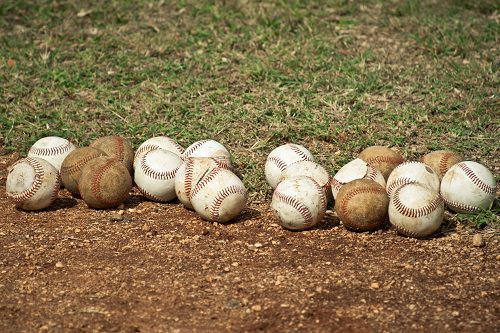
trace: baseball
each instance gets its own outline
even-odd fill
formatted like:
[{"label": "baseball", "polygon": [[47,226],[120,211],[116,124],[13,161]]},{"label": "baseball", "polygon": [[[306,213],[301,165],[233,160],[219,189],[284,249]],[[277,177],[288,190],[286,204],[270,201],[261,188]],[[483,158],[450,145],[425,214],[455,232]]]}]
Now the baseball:
[{"label": "baseball", "polygon": [[307,176],[313,179],[323,188],[328,200],[331,195],[331,177],[324,167],[317,163],[312,161],[298,161],[285,168],[280,177],[280,182],[284,179],[296,176]]},{"label": "baseball", "polygon": [[394,168],[388,178],[386,187],[387,193],[391,196],[398,187],[405,184],[419,182],[430,187],[437,192],[439,192],[440,181],[438,176],[431,167],[422,162],[410,161],[406,161]]},{"label": "baseball", "polygon": [[48,136],[40,139],[34,143],[31,147],[28,152],[28,157],[35,157],[44,159],[50,163],[59,171],[64,160],[67,155],[76,148],[75,145],[68,140],[67,139],[55,136]]},{"label": "baseball", "polygon": [[133,175],[133,166],[134,152],[131,143],[126,139],[120,136],[107,136],[96,139],[89,146],[103,151],[107,155],[115,158],[124,164],[129,171],[130,175]]},{"label": "baseball", "polygon": [[447,150],[438,150],[429,153],[421,157],[420,161],[428,165],[435,171],[439,178],[441,180],[444,175],[448,170],[452,166],[464,160],[463,156],[455,152]]},{"label": "baseball", "polygon": [[393,149],[383,146],[372,146],[365,149],[360,153],[358,157],[378,169],[382,174],[386,180],[389,176],[392,171],[397,165],[401,164],[404,160],[401,154],[397,150]]},{"label": "baseball", "polygon": [[408,183],[396,189],[390,199],[388,212],[390,222],[399,233],[408,236],[417,238],[430,236],[439,228],[443,220],[444,214],[444,202],[438,192],[421,183]]},{"label": "baseball", "polygon": [[19,160],[8,168],[8,173],[6,183],[6,194],[15,204],[19,208],[25,210],[38,210],[46,208],[52,204],[57,197],[60,185],[60,180],[59,173],[55,167],[50,163],[43,159],[35,157],[29,157]]},{"label": "baseball", "polygon": [[165,136],[157,136],[146,140],[139,146],[135,153],[134,158],[133,168],[135,169],[140,161],[142,156],[146,152],[157,149],[163,149],[171,152],[177,155],[182,158],[184,150],[184,148],[178,144],[175,140]]},{"label": "baseball", "polygon": [[128,196],[132,186],[132,178],[128,170],[124,164],[115,158],[108,156],[101,156],[91,160],[83,167],[79,181],[78,186],[82,199],[86,202],[89,207],[99,209],[115,207],[124,202]]},{"label": "baseball", "polygon": [[283,171],[292,164],[299,161],[314,161],[313,155],[303,146],[296,144],[289,143],[280,146],[271,151],[266,160],[265,165],[265,177],[268,184],[274,189],[278,184]]},{"label": "baseball", "polygon": [[346,164],[341,168],[335,174],[332,179],[331,186],[331,191],[335,200],[340,189],[346,184],[354,180],[359,179],[367,179],[372,180],[378,183],[385,188],[386,184],[385,178],[379,170],[373,166],[359,158],[356,158]]},{"label": "baseball", "polygon": [[184,151],[183,156],[184,158],[191,157],[209,157],[216,158],[221,160],[225,160],[228,165],[231,165],[231,155],[229,151],[220,143],[214,140],[200,140],[192,144]]},{"label": "baseball", "polygon": [[168,202],[176,197],[174,181],[176,173],[180,166],[183,162],[179,155],[163,149],[155,149],[143,153],[134,172],[134,179],[138,188],[143,195],[149,199],[160,202]]},{"label": "baseball", "polygon": [[69,191],[74,195],[79,195],[78,187],[78,183],[81,173],[82,168],[91,160],[97,157],[105,155],[101,150],[90,147],[84,147],[80,148],[77,148],[68,154],[64,160],[61,166],[60,172],[61,180],[65,188]]},{"label": "baseball", "polygon": [[372,231],[382,228],[388,217],[387,213],[389,204],[389,198],[383,186],[373,180],[367,179],[356,179],[344,185],[337,194],[337,198],[335,202],[335,210],[339,218],[347,229],[353,231]]},{"label": "baseball", "polygon": [[496,181],[491,171],[486,167],[479,163],[471,161],[463,161],[452,166],[445,174],[441,182],[440,192],[447,206],[452,210],[456,212],[473,212],[482,209],[489,209],[492,205],[495,199],[496,193]]},{"label": "baseball", "polygon": [[271,208],[274,214],[277,218],[280,225],[289,230],[305,230],[312,227],[322,220],[326,211],[327,202],[325,193],[322,187],[316,181],[309,177],[305,176],[296,176],[298,177],[287,178],[280,182],[275,189],[272,197]]},{"label": "baseball", "polygon": [[190,195],[190,200],[193,207],[198,214],[204,219],[222,223],[227,222],[239,215],[242,210],[245,209],[248,195],[245,187],[242,181],[231,171],[227,169],[217,167],[204,174],[192,188]]}]

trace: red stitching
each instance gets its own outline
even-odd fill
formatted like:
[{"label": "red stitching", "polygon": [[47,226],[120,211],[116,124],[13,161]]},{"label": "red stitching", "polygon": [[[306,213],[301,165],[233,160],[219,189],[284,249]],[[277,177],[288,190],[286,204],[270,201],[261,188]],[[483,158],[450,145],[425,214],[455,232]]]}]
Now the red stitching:
[{"label": "red stitching", "polygon": [[76,173],[77,172],[81,170],[81,167],[88,163],[89,161],[103,155],[100,153],[94,153],[96,154],[89,155],[85,158],[80,160],[77,160],[74,164],[65,166],[64,165],[61,169],[61,173],[70,174]]},{"label": "red stitching", "polygon": [[157,201],[161,201],[161,202],[165,201],[165,200],[145,190],[139,186],[138,187],[139,191],[146,197],[152,200]]},{"label": "red stitching", "polygon": [[142,146],[136,151],[135,156],[136,157],[140,156],[138,155],[144,152],[148,152],[154,150],[162,148],[159,145],[155,144],[147,144]]},{"label": "red stitching", "polygon": [[408,217],[415,218],[421,217],[429,214],[435,210],[443,201],[442,197],[438,194],[430,203],[425,206],[417,208],[411,208],[404,205],[399,197],[400,191],[398,188],[394,194],[393,200],[394,202],[394,206],[399,213],[403,215]]},{"label": "red stitching", "polygon": [[267,161],[272,163],[277,166],[280,170],[280,171],[284,171],[287,166],[287,165],[283,160],[278,157],[273,156],[269,156],[271,157],[268,157]]},{"label": "red stitching", "polygon": [[409,237],[414,237],[416,238],[424,236],[424,235],[425,234],[412,231],[410,231],[398,225],[393,224],[391,223],[392,225],[396,230],[399,233]]},{"label": "red stitching", "polygon": [[301,202],[296,198],[292,196],[282,194],[281,192],[276,191],[275,190],[274,195],[277,199],[286,204],[289,205],[298,211],[302,216],[304,220],[304,224],[312,224],[313,222],[313,218],[312,214],[308,208]]},{"label": "red stitching", "polygon": [[367,171],[365,177],[366,179],[373,180],[375,181],[378,173],[378,169],[371,165],[372,164],[367,163]]},{"label": "red stitching", "polygon": [[489,194],[495,194],[496,190],[495,188],[485,183],[475,174],[473,170],[468,167],[465,162],[460,162],[462,163],[458,163],[458,167],[463,170],[467,177],[478,187],[483,191]]},{"label": "red stitching", "polygon": [[370,163],[382,163],[399,164],[403,162],[403,159],[399,157],[381,156],[376,156],[365,160],[365,162]]},{"label": "red stitching", "polygon": [[191,199],[204,187],[211,181],[215,178],[215,176],[219,174],[224,169],[218,168],[214,168],[202,177],[201,178],[194,188],[192,188],[191,193],[189,196],[190,200]]},{"label": "red stitching", "polygon": [[141,168],[144,173],[144,174],[153,179],[158,180],[166,180],[175,178],[175,176],[179,168],[179,166],[172,170],[159,171],[152,168],[150,165],[146,164],[146,158],[151,151],[145,153],[141,159]]},{"label": "red stitching", "polygon": [[331,182],[331,185],[332,187],[335,191],[337,193],[339,192],[342,186],[342,185],[334,176]]},{"label": "red stitching", "polygon": [[313,161],[306,153],[301,150],[298,145],[293,144],[289,144],[290,148],[301,158],[304,160],[309,161]]},{"label": "red stitching", "polygon": [[193,146],[189,147],[189,149],[184,152],[184,155],[187,157],[191,156],[194,152],[207,142],[211,140],[201,140],[193,144]]},{"label": "red stitching", "polygon": [[417,181],[414,179],[407,177],[401,177],[394,179],[387,187],[387,193],[390,195],[392,195],[393,191],[398,188],[404,185],[416,183]]},{"label": "red stitching", "polygon": [[42,165],[36,159],[29,157],[20,160],[11,167],[13,171],[13,169],[17,165],[22,163],[26,163],[34,169],[35,173],[35,177],[30,187],[21,193],[13,194],[7,192],[7,194],[15,203],[19,203],[27,200],[31,198],[40,188],[43,182],[44,176],[44,170]]},{"label": "red stitching", "polygon": [[29,153],[39,156],[46,156],[57,155],[65,153],[69,151],[74,146],[70,141],[66,141],[65,143],[58,146],[52,147],[31,147]]},{"label": "red stitching", "polygon": [[465,204],[455,201],[448,200],[443,198],[444,201],[447,206],[453,209],[454,208],[460,210],[471,212],[477,211],[481,208],[474,206]]},{"label": "red stitching", "polygon": [[448,165],[449,159],[455,154],[451,153],[444,153],[439,161],[439,170],[442,175],[444,175],[449,168],[450,166]]},{"label": "red stitching", "polygon": [[103,166],[97,170],[96,171],[93,178],[92,179],[91,185],[90,187],[92,192],[95,196],[97,200],[110,205],[113,205],[118,202],[122,202],[120,200],[116,201],[112,201],[105,199],[102,195],[100,187],[100,183],[101,179],[105,172],[109,169],[116,163],[117,163],[117,160],[113,159],[109,159]]},{"label": "red stitching", "polygon": [[186,161],[185,173],[184,180],[184,191],[187,197],[190,198],[190,194],[192,186],[194,167],[194,158],[192,157],[188,157]]},{"label": "red stitching", "polygon": [[246,201],[247,196],[247,192],[246,192],[245,188],[242,187],[238,185],[232,185],[230,186],[225,188],[218,192],[210,208],[209,213],[212,219],[216,221],[219,221],[220,207],[222,203],[229,195],[234,194],[240,194],[244,196]]},{"label": "red stitching", "polygon": [[347,224],[355,224],[349,217],[348,211],[347,210],[349,202],[356,196],[359,194],[366,193],[382,193],[386,196],[386,190],[382,187],[357,187],[348,192],[345,195],[342,199],[340,203],[340,207],[339,208],[342,215],[344,215],[344,219],[348,221],[343,221],[344,223],[347,222]]},{"label": "red stitching", "polygon": [[124,145],[124,138],[120,136],[115,136],[115,141],[114,139],[115,146],[117,150],[117,159],[121,161],[124,161],[125,154],[124,153],[125,148]]}]

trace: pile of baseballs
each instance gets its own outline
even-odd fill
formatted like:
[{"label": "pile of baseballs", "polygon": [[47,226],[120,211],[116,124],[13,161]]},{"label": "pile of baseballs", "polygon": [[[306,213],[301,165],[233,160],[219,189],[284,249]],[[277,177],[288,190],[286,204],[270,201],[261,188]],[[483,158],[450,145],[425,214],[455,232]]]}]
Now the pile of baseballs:
[{"label": "pile of baseballs", "polygon": [[370,231],[380,229],[388,222],[401,234],[412,237],[428,237],[438,230],[443,221],[445,206],[456,212],[475,212],[479,210],[491,208],[496,196],[496,182],[490,170],[480,163],[466,160],[456,152],[445,150],[434,151],[421,157],[420,161],[405,161],[399,150],[381,146],[372,146],[365,149],[353,160],[345,164],[331,178],[324,168],[315,163],[313,155],[303,146],[292,144],[287,144],[275,148],[268,156],[265,166],[266,181],[274,190],[271,206],[279,224],[288,229],[295,230],[304,230],[316,224],[323,218],[326,208],[325,200],[334,199],[334,210],[346,229],[354,231]]},{"label": "pile of baseballs", "polygon": [[112,208],[121,205],[129,196],[133,185],[149,200],[160,202],[168,202],[178,198],[187,208],[195,210],[202,218],[216,222],[226,222],[238,216],[246,206],[248,194],[244,184],[233,171],[230,152],[216,140],[200,140],[185,149],[172,139],[163,135],[151,138],[142,143],[135,152],[128,140],[120,136],[109,136],[98,138],[86,147],[77,147],[67,139],[52,136],[43,138],[34,143],[30,149],[27,157],[16,162],[8,168],[6,187],[7,196],[22,210],[39,210],[49,207],[57,197],[62,184],[73,196],[83,199],[89,208],[99,209]]}]

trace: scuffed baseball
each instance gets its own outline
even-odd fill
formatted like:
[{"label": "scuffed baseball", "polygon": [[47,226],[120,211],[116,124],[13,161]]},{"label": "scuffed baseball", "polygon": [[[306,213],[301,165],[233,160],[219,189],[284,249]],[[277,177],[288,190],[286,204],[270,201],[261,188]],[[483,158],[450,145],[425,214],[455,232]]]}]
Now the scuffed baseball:
[{"label": "scuffed baseball", "polygon": [[59,173],[55,167],[50,163],[43,159],[35,157],[27,157],[16,162],[8,168],[8,173],[6,183],[6,193],[9,199],[13,201],[18,208],[25,210],[39,210],[49,207],[57,197],[60,185],[60,180]]},{"label": "scuffed baseball", "polygon": [[98,138],[92,142],[89,146],[101,150],[108,156],[112,157],[116,159],[125,165],[130,174],[133,175],[133,168],[134,152],[131,144],[129,140],[117,135],[107,136]]},{"label": "scuffed baseball", "polygon": [[382,228],[388,217],[389,198],[384,187],[376,181],[368,179],[355,179],[342,186],[337,195],[335,203],[335,210],[339,218],[347,229],[353,231],[372,231]]},{"label": "scuffed baseball", "polygon": [[151,200],[161,202],[168,202],[176,197],[175,186],[175,177],[178,169],[183,162],[179,155],[163,149],[154,149],[143,153],[134,172],[134,179],[138,189],[144,196]]},{"label": "scuffed baseball", "polygon": [[387,193],[391,196],[397,188],[405,184],[419,182],[431,188],[437,192],[439,192],[440,180],[438,176],[431,167],[424,163],[415,161],[407,161],[394,168],[388,178],[386,187]]},{"label": "scuffed baseball", "polygon": [[208,157],[215,158],[219,160],[224,161],[227,165],[231,166],[231,154],[225,146],[218,142],[210,139],[200,140],[195,142],[188,147],[186,149],[183,154],[183,158],[192,157]]},{"label": "scuffed baseball", "polygon": [[77,147],[67,139],[55,136],[48,136],[40,139],[33,144],[30,148],[28,152],[27,157],[34,157],[41,158],[47,161],[54,166],[56,170],[60,171],[62,163],[68,154]]},{"label": "scuffed baseball", "polygon": [[230,170],[223,168],[214,168],[200,178],[198,182],[194,184],[190,194],[190,201],[195,211],[205,220],[223,223],[230,221],[240,214],[246,206],[248,196],[247,191],[242,181]]},{"label": "scuffed baseball", "polygon": [[325,193],[322,187],[312,178],[305,176],[297,176],[290,178],[286,178],[278,184],[274,191],[271,204],[271,208],[280,225],[289,230],[305,230],[312,227],[322,220],[325,214],[327,202]]},{"label": "scuffed baseball", "polygon": [[435,171],[439,178],[441,180],[444,175],[448,170],[452,166],[460,162],[465,160],[463,156],[456,152],[448,150],[437,150],[424,155],[421,157],[420,161],[428,165]]},{"label": "scuffed baseball", "polygon": [[77,148],[68,154],[64,160],[61,166],[60,173],[62,183],[66,189],[74,195],[79,195],[78,184],[79,179],[83,168],[89,161],[100,156],[105,156],[104,152],[98,149],[90,147],[83,147],[81,148]]},{"label": "scuffed baseball", "polygon": [[495,199],[496,193],[496,181],[491,171],[485,166],[479,163],[472,161],[463,161],[452,166],[444,175],[441,182],[440,192],[448,208],[456,212],[460,212],[464,213],[477,211],[481,209],[489,209],[492,205]]},{"label": "scuffed baseball", "polygon": [[365,149],[360,153],[358,157],[378,169],[382,174],[386,180],[389,176],[393,169],[399,164],[403,163],[404,159],[398,150],[383,146],[370,146]]},{"label": "scuffed baseball", "polygon": [[108,156],[101,156],[91,160],[83,167],[78,185],[81,197],[89,207],[99,209],[110,208],[118,206],[126,200],[132,187],[132,178],[128,170],[124,164],[115,158]]},{"label": "scuffed baseball", "polygon": [[401,234],[411,237],[426,237],[431,235],[438,230],[443,220],[444,214],[444,204],[443,200],[438,192],[421,183],[407,183],[396,189],[391,197],[388,210],[390,223]]},{"label": "scuffed baseball", "polygon": [[324,167],[317,163],[312,161],[298,161],[288,166],[282,173],[280,177],[280,182],[285,179],[297,176],[307,176],[313,179],[323,188],[328,200],[331,195],[331,176]]},{"label": "scuffed baseball", "polygon": [[181,146],[174,140],[166,136],[157,136],[148,139],[141,144],[137,149],[135,153],[134,158],[133,168],[135,169],[140,161],[143,154],[146,152],[157,149],[163,149],[174,153],[183,159],[184,148]]},{"label": "scuffed baseball", "polygon": [[287,167],[296,162],[301,161],[315,161],[310,151],[301,145],[291,143],[287,143],[278,147],[271,151],[266,160],[265,165],[265,177],[268,184],[274,189],[280,181],[282,173]]},{"label": "scuffed baseball", "polygon": [[342,168],[341,167],[338,171],[333,177],[331,183],[331,191],[335,200],[338,193],[343,186],[348,183],[354,180],[359,179],[367,179],[372,180],[376,182],[385,188],[386,184],[385,178],[379,170],[370,164],[366,162],[359,158],[357,158],[345,164]]}]

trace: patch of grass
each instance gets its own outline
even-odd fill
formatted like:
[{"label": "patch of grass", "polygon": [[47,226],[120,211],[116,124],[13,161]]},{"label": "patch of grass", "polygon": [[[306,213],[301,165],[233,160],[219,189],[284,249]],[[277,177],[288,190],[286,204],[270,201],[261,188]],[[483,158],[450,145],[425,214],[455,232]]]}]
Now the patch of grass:
[{"label": "patch of grass", "polygon": [[475,227],[476,228],[480,229],[484,228],[488,226],[496,229],[500,228],[500,209],[497,207],[487,210],[480,210],[479,212],[469,213],[457,213],[456,218],[458,222]]}]

